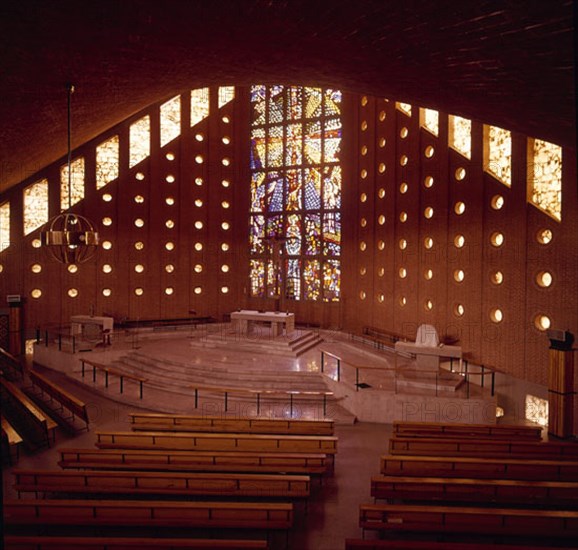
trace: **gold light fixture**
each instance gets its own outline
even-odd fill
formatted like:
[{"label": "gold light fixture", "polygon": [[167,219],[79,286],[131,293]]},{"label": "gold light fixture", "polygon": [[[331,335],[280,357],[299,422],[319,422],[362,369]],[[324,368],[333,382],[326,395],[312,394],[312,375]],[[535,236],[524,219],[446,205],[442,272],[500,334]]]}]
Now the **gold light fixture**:
[{"label": "gold light fixture", "polygon": [[49,255],[57,261],[64,264],[79,264],[87,261],[93,257],[98,247],[99,237],[94,225],[88,219],[83,216],[70,212],[72,205],[72,175],[71,162],[72,158],[71,143],[71,97],[75,87],[71,84],[67,84],[68,100],[68,154],[67,158],[68,176],[68,192],[69,206],[68,211],[62,212],[47,222],[46,227],[41,233],[42,246],[48,251]]}]

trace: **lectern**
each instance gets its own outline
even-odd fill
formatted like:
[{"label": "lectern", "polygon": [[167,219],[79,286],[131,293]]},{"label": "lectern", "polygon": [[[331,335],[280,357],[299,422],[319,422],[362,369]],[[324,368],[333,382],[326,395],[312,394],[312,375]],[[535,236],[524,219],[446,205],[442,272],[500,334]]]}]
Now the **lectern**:
[{"label": "lectern", "polygon": [[574,435],[574,406],[578,404],[577,386],[575,382],[574,357],[577,350],[572,348],[573,340],[573,335],[567,331],[549,330],[548,335],[550,340],[549,361],[548,396],[549,410],[548,433],[561,438],[567,438]]}]

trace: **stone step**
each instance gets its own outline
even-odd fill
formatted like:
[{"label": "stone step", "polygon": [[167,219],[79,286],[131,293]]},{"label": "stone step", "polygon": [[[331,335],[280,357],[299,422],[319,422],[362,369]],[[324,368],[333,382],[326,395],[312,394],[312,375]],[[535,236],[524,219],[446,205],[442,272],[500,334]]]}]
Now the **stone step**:
[{"label": "stone step", "polygon": [[317,373],[301,372],[281,372],[256,368],[252,369],[241,369],[229,366],[224,366],[217,368],[208,364],[200,363],[183,364],[172,361],[131,356],[129,355],[115,361],[117,368],[131,369],[133,374],[144,375],[145,373],[154,374],[158,373],[164,376],[195,379],[199,377],[205,380],[209,378],[215,379],[220,378],[227,380],[236,379],[253,381],[257,378],[261,380],[282,381],[290,383],[299,383],[312,384],[321,379]]},{"label": "stone step", "polygon": [[201,338],[192,340],[191,345],[203,348],[218,348],[235,349],[241,351],[250,351],[254,353],[265,353],[269,355],[297,357],[322,341],[318,334],[312,331],[296,331],[295,335],[271,338],[268,333],[256,332],[249,335],[243,335],[232,329],[223,329],[218,332],[208,333]]}]

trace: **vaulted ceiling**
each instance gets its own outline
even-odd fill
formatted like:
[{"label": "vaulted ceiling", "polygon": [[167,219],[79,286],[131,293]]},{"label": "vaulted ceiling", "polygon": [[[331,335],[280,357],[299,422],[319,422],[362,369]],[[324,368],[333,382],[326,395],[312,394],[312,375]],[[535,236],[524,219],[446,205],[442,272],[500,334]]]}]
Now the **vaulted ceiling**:
[{"label": "vaulted ceiling", "polygon": [[23,0],[1,2],[0,18],[0,193],[66,153],[66,82],[73,82],[77,90],[73,98],[73,145],[79,145],[150,104],[184,90],[213,84],[288,83],[326,85],[440,109],[574,148],[576,137],[573,1],[484,0],[457,2],[453,0],[161,0],[58,0]]}]

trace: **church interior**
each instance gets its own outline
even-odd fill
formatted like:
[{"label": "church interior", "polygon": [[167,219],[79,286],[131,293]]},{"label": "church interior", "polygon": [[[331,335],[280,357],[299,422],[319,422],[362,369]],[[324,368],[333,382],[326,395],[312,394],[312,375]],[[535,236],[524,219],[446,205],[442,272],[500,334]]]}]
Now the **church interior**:
[{"label": "church interior", "polygon": [[578,548],[578,345],[578,207],[574,3],[568,0],[539,3],[486,0],[478,3],[274,0],[49,2],[25,0],[0,7],[3,50],[0,113],[0,342],[4,544],[5,549],[139,548],[446,549],[452,550]]}]

